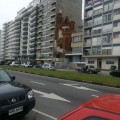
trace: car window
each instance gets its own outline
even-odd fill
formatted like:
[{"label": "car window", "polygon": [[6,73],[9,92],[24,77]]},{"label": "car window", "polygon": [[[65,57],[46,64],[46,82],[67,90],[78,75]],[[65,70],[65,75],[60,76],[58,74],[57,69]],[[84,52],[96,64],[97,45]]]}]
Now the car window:
[{"label": "car window", "polygon": [[0,70],[0,81],[11,81],[11,79],[9,75],[3,70]]},{"label": "car window", "polygon": [[94,68],[95,67],[91,65],[90,68]]},{"label": "car window", "polygon": [[111,119],[104,118],[97,116],[91,116],[83,119],[84,120],[109,120]]}]

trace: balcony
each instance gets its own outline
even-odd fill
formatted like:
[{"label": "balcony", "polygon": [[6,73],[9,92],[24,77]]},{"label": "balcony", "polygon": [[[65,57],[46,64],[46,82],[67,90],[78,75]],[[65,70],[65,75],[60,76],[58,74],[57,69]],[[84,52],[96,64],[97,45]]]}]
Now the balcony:
[{"label": "balcony", "polygon": [[32,32],[30,33],[35,32],[36,28],[35,26],[29,30]]},{"label": "balcony", "polygon": [[35,37],[29,39],[30,42],[34,42],[35,41]]},{"label": "balcony", "polygon": [[103,49],[102,51],[102,55],[112,55],[112,49]]},{"label": "balcony", "polygon": [[30,48],[31,47],[34,47],[36,45],[34,44],[36,43],[33,42],[29,43]]},{"label": "balcony", "polygon": [[87,9],[92,8],[93,4],[91,0],[91,3],[87,3],[85,7],[85,9]]},{"label": "balcony", "polygon": [[104,12],[107,12],[113,10],[113,7],[108,7],[110,8],[104,9]]},{"label": "balcony", "polygon": [[119,20],[120,19],[120,15],[114,15],[113,20]]},{"label": "balcony", "polygon": [[32,22],[36,21],[36,16],[33,16],[35,17],[31,18],[30,22]]},{"label": "balcony", "polygon": [[120,37],[116,38],[113,39],[113,44],[120,44]]},{"label": "balcony", "polygon": [[85,42],[87,43],[84,43],[85,48],[87,46],[91,46],[91,43],[87,42],[89,43]]},{"label": "balcony", "polygon": [[101,4],[102,4],[103,0],[95,0],[95,2],[93,2],[94,7],[95,6]]},{"label": "balcony", "polygon": [[117,27],[113,27],[113,32],[117,32],[120,31],[120,27],[118,25]]},{"label": "balcony", "polygon": [[120,8],[120,2],[118,2],[114,4],[114,9],[116,9]]},{"label": "balcony", "polygon": [[31,17],[31,18],[35,16],[36,14],[36,10],[30,15]]},{"label": "balcony", "polygon": [[100,35],[102,32],[102,30],[100,29],[96,31],[93,31],[92,34],[93,36]]},{"label": "balcony", "polygon": [[52,18],[51,18],[50,22],[53,23],[51,22],[55,22],[55,17],[54,17]]},{"label": "balcony", "polygon": [[85,32],[84,37],[91,37],[91,33],[86,33]]},{"label": "balcony", "polygon": [[55,16],[55,12],[52,12],[51,10],[50,15],[51,16]]},{"label": "balcony", "polygon": [[99,21],[94,21],[94,25],[98,25],[102,24],[102,20],[97,20]]},{"label": "balcony", "polygon": [[56,0],[52,0],[51,2],[51,6],[53,4],[56,4]]},{"label": "balcony", "polygon": [[93,23],[92,20],[91,22],[85,23],[85,27],[92,27]]}]

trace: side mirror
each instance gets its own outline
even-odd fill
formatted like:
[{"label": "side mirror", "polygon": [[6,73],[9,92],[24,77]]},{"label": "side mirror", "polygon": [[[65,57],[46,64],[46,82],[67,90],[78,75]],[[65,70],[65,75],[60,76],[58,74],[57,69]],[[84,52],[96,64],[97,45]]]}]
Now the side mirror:
[{"label": "side mirror", "polygon": [[15,80],[15,76],[14,76],[11,77],[13,82]]}]

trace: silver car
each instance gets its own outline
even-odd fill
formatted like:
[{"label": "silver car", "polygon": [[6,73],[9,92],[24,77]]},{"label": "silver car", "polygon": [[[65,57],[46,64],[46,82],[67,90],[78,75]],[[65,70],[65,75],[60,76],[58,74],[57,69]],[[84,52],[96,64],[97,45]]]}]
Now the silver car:
[{"label": "silver car", "polygon": [[42,68],[45,69],[51,70],[55,70],[55,66],[51,64],[47,63],[46,63],[44,64],[43,64]]}]

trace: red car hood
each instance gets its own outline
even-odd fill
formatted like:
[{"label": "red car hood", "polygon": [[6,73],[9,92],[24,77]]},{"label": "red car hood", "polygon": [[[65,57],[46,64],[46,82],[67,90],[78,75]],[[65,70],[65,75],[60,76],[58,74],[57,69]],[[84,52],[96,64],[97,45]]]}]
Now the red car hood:
[{"label": "red car hood", "polygon": [[69,116],[86,107],[86,108],[90,108],[107,112],[110,112],[114,114],[115,113],[120,115],[120,94],[106,94],[108,95],[104,95],[90,100],[84,103],[74,110],[70,112],[62,117],[61,117],[57,120],[62,120],[66,119],[67,120],[66,118]]},{"label": "red car hood", "polygon": [[93,108],[99,109],[112,112],[115,113],[116,113],[120,114],[120,94],[115,94],[117,95],[111,94],[107,94],[109,95],[105,95],[97,98],[97,101],[96,99],[93,103],[92,101],[89,105],[86,106]]}]

